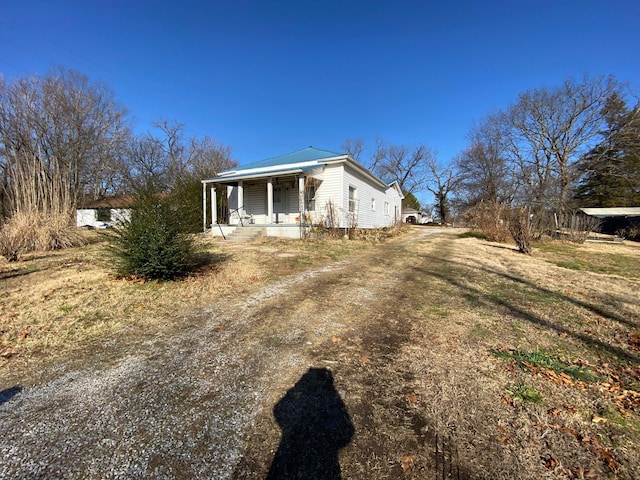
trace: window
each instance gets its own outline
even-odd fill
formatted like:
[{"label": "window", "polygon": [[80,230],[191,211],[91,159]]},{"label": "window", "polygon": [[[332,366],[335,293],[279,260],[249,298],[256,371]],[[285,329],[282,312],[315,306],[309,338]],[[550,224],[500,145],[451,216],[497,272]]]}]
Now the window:
[{"label": "window", "polygon": [[306,187],[305,194],[305,205],[307,210],[310,211],[315,211],[316,186],[312,184]]},{"label": "window", "polygon": [[376,202],[375,198],[371,198],[371,210],[374,211],[376,210]]},{"label": "window", "polygon": [[351,186],[349,186],[349,193],[348,208],[349,212],[355,213],[356,209],[356,188]]},{"label": "window", "polygon": [[389,215],[389,202],[385,202],[384,205],[384,213],[385,215]]}]

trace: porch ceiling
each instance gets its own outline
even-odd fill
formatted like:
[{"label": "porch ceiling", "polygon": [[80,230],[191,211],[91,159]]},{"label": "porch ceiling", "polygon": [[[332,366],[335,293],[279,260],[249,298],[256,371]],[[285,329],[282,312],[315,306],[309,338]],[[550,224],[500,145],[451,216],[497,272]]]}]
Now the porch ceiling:
[{"label": "porch ceiling", "polygon": [[315,174],[321,173],[326,164],[316,164],[311,166],[273,170],[267,172],[263,172],[247,174],[238,174],[203,180],[203,183],[215,183],[222,184],[233,183],[240,180],[261,179],[271,177],[277,177],[295,175],[304,173],[311,177]]}]

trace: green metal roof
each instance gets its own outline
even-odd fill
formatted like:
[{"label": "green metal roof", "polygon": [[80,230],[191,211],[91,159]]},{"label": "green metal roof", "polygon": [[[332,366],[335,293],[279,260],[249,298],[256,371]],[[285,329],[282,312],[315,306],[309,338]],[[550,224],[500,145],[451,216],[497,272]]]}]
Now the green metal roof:
[{"label": "green metal roof", "polygon": [[239,172],[243,170],[291,164],[299,163],[308,161],[325,159],[327,158],[338,157],[345,154],[338,153],[320,149],[311,146],[300,150],[275,157],[270,158],[249,164],[236,167],[232,169],[232,171]]}]

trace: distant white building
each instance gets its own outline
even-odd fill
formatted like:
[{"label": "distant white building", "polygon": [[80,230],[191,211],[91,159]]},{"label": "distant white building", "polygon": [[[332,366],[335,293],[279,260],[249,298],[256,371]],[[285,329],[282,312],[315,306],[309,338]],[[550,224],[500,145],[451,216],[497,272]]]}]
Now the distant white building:
[{"label": "distant white building", "polygon": [[402,212],[402,220],[404,223],[419,224],[423,224],[432,223],[433,219],[431,215],[425,212],[421,211],[411,208],[405,208]]},{"label": "distant white building", "polygon": [[76,226],[81,227],[104,228],[108,226],[115,226],[131,219],[131,207],[133,203],[133,197],[129,195],[121,195],[119,196],[111,196],[96,200],[81,203],[76,211]]}]

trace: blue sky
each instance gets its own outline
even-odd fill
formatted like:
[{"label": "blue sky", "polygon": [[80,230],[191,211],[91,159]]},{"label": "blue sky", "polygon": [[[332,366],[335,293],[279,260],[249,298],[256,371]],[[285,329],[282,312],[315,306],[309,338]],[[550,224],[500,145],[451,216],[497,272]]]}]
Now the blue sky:
[{"label": "blue sky", "polygon": [[245,164],[309,146],[339,151],[345,137],[363,137],[370,146],[377,135],[394,144],[425,144],[437,150],[439,160],[448,161],[465,147],[465,136],[472,122],[514,101],[517,94],[531,88],[556,85],[571,76],[612,74],[640,92],[640,3],[636,0],[387,1],[148,1],[120,0],[46,1],[5,1],[0,14],[0,71],[7,81],[33,73],[44,74],[56,64],[82,71],[93,80],[106,82],[135,119],[136,131],[151,131],[150,122],[161,117],[186,123],[189,135],[209,135],[232,148],[234,159]]}]

